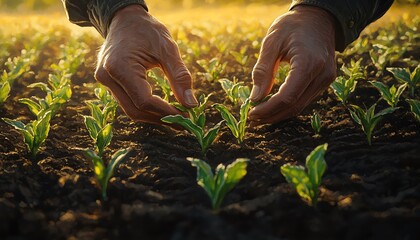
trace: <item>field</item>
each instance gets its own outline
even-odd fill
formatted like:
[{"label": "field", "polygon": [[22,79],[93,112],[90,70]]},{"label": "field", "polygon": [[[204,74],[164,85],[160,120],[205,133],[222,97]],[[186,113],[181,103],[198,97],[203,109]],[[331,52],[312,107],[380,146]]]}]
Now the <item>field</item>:
[{"label": "field", "polygon": [[[0,15],[0,70],[2,74],[0,90],[7,84],[11,91],[0,105],[0,118],[17,120],[26,123],[44,120],[49,123],[39,132],[49,132],[36,155],[28,150],[19,131],[0,119],[0,239],[268,239],[420,239],[420,62],[420,18],[418,14],[420,7],[393,7],[386,16],[366,29],[358,40],[337,56],[337,85],[343,80],[348,90],[348,99],[337,93],[338,86],[330,88],[296,117],[273,125],[247,126],[243,142],[239,143],[225,122],[205,154],[194,135],[185,130],[133,122],[118,108],[103,119],[113,134],[101,157],[107,162],[115,152],[121,149],[130,149],[124,160],[118,165],[108,184],[107,199],[103,200],[97,178],[99,165],[86,156],[85,149],[95,149],[94,137],[84,124],[91,113],[89,102],[100,108],[115,103],[110,97],[97,98],[100,89],[93,76],[97,52],[103,40],[92,29],[73,26],[64,19],[63,13],[34,14],[30,15],[4,14]],[[223,104],[238,119],[241,100],[232,101],[219,83],[220,79],[236,80],[242,88],[251,87],[251,72],[257,58],[261,42],[271,21],[281,13],[287,11],[287,6],[269,6],[253,5],[246,8],[228,6],[222,10],[217,8],[173,11],[165,10],[151,12],[167,24],[193,77],[196,96],[212,94],[205,110],[207,131],[223,119],[214,104]],[[214,210],[206,193],[197,183],[197,171],[187,157],[202,158],[214,169],[220,164],[228,165],[238,158],[249,158],[246,175],[226,196],[220,208]],[[316,147],[328,143],[325,159],[327,168],[321,182],[316,205],[302,199],[279,170],[284,164],[305,165],[305,159]],[[373,131],[370,144],[358,121],[356,105],[364,110],[375,105],[379,120]],[[165,91],[165,84],[156,84],[154,80],[162,80],[161,71],[148,75],[155,94],[175,101],[174,97]],[[397,102],[387,101],[387,88],[378,90],[380,83],[402,90]],[[281,65],[274,89],[278,89],[287,74],[288,65]],[[318,135],[312,127],[311,120],[315,112],[319,115],[322,126]],[[40,104],[51,101],[43,117],[28,99]],[[408,78],[401,71],[414,72]]]}]

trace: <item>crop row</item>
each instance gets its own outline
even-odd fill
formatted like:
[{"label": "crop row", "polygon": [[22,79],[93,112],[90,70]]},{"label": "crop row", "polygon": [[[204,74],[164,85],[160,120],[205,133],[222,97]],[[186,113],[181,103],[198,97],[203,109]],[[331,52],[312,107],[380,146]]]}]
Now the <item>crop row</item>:
[{"label": "crop row", "polygon": [[[148,80],[154,83],[164,99],[187,114],[162,117],[163,123],[178,124],[196,137],[201,149],[200,158],[188,158],[192,165],[197,168],[197,181],[210,197],[213,208],[217,209],[221,206],[224,196],[247,174],[246,169],[249,159],[238,159],[228,166],[219,165],[214,173],[207,161],[206,152],[217,137],[222,125],[226,124],[235,140],[241,145],[246,139],[248,111],[258,103],[253,103],[249,100],[250,90],[249,82],[243,81],[250,73],[257,57],[263,31],[256,25],[249,28],[249,32],[242,33],[244,41],[231,34],[232,30],[225,27],[216,27],[198,26],[191,29],[181,25],[174,33],[185,59],[202,86],[210,86],[210,89],[217,89],[226,96],[227,101],[210,105],[220,114],[221,120],[214,124],[207,121],[206,113],[209,108],[211,94],[201,94],[199,107],[188,109],[175,102],[169,83],[160,70],[153,69],[148,72]],[[405,54],[417,49],[420,36],[416,30],[420,23],[420,18],[416,17],[407,23],[400,22],[360,38],[343,53],[338,55],[338,61],[341,65],[339,75],[331,85],[331,90],[366,135],[367,143],[371,145],[375,126],[383,117],[400,109],[406,109],[400,101],[405,98],[415,119],[420,123],[420,102],[418,98],[420,81],[420,66],[417,58]],[[58,62],[45,66],[41,62],[41,68],[47,69],[50,73],[46,81],[29,84],[28,88],[40,88],[44,93],[45,97],[20,98],[19,102],[27,106],[35,119],[26,124],[21,121],[3,118],[5,122],[17,129],[22,135],[32,161],[37,161],[36,156],[42,144],[48,136],[51,120],[62,107],[72,97],[71,80],[77,74],[89,51],[87,46],[79,41],[73,39],[59,49]],[[104,156],[104,151],[110,145],[113,135],[113,124],[118,104],[107,90],[101,86],[95,89],[96,100],[86,102],[91,114],[83,117],[85,125],[96,148],[84,150],[86,158],[92,161],[96,178],[101,190],[101,197],[106,200],[108,183],[119,163],[123,161],[130,149],[119,149],[107,160]],[[314,207],[318,200],[318,190],[327,167],[324,157],[327,149],[327,143],[315,148],[306,158],[306,167],[287,164],[281,166],[281,172],[289,183],[294,185],[299,195]],[[4,67],[0,83],[0,105],[7,101],[15,80],[20,78],[39,62],[41,53],[54,39],[37,36],[25,46],[18,56],[11,58],[12,45],[0,49],[0,58]],[[373,104],[367,107],[350,104],[352,95],[357,88],[358,82],[373,78],[377,80],[367,81],[379,92],[381,97]],[[289,69],[288,64],[281,64],[276,76],[276,84],[280,86],[286,80]],[[315,111],[311,119],[311,124],[316,134],[322,134],[322,116]],[[379,101],[385,101],[389,106],[379,111],[375,110]],[[392,85],[384,81],[377,81],[386,76],[392,76]]]}]

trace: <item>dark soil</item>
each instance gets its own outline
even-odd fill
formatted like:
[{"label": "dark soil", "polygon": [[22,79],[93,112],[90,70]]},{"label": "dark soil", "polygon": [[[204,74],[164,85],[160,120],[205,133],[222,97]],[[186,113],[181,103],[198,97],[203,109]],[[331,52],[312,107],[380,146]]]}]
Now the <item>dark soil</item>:
[{"label": "dark soil", "polygon": [[[129,159],[120,165],[108,188],[109,201],[101,202],[90,163],[81,152],[81,148],[93,147],[80,115],[89,113],[83,102],[94,98],[92,89],[86,88],[92,67],[81,66],[82,75],[73,76],[74,94],[71,100],[52,121],[51,132],[35,163],[27,159],[27,151],[19,133],[0,120],[0,239],[168,239],[179,240],[214,239],[399,239],[409,240],[420,239],[420,129],[404,100],[400,105],[400,109],[380,122],[375,132],[372,146],[368,146],[364,133],[351,119],[346,108],[340,104],[330,90],[297,117],[274,125],[266,125],[249,129],[244,145],[238,145],[226,126],[222,127],[220,135],[207,154],[208,161],[214,168],[220,163],[229,163],[240,157],[249,158],[248,174],[226,198],[220,212],[212,212],[208,197],[196,183],[196,172],[185,157],[200,157],[200,148],[194,137],[187,133],[162,126],[134,123],[119,110],[114,127],[114,138],[106,156],[121,148],[132,147]],[[320,192],[319,205],[314,208],[303,202],[279,172],[279,167],[286,163],[304,164],[306,157],[317,145],[329,143],[326,159],[328,166]],[[27,122],[30,118],[29,111],[16,99],[38,93],[24,87],[34,81],[34,75],[28,75],[13,86],[12,96],[0,110],[0,117],[17,118]],[[379,99],[379,93],[365,80],[360,81],[358,88],[349,101],[353,104],[370,106]],[[212,86],[197,78],[196,85],[198,92],[217,92],[212,98],[212,102],[222,102],[225,98],[219,86]],[[324,126],[320,136],[315,136],[310,124],[310,116],[315,109],[320,113]],[[209,125],[221,119],[214,110],[208,109]],[[395,80],[385,73],[382,77],[387,84]],[[386,108],[386,102],[379,101],[378,109]]]}]

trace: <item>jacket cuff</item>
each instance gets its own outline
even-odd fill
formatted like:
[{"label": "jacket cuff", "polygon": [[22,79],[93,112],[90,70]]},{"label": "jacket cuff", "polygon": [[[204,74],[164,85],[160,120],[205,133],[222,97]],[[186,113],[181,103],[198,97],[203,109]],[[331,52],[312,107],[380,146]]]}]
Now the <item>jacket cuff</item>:
[{"label": "jacket cuff", "polygon": [[119,10],[127,6],[135,4],[141,5],[147,12],[148,10],[147,6],[144,0],[110,0],[106,1],[100,0],[90,1],[92,3],[88,5],[88,13],[90,21],[92,24],[104,38],[106,38],[111,21],[115,13]]},{"label": "jacket cuff", "polygon": [[293,0],[291,5],[290,10],[299,5],[307,5],[319,7],[331,13],[335,17],[336,21],[336,32],[335,36],[336,40],[336,45],[335,50],[342,52],[346,47],[346,46],[358,38],[359,35],[365,26],[360,17],[360,13],[358,17],[357,17],[352,14],[351,6],[346,6],[345,1],[329,0],[325,1],[307,0]]}]

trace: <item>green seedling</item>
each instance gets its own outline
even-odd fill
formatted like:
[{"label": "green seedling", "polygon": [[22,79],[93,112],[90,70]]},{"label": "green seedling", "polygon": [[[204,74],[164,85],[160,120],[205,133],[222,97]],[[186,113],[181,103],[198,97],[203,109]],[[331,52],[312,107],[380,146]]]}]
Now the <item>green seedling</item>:
[{"label": "green seedling", "polygon": [[348,67],[343,64],[341,68],[341,70],[347,77],[352,78],[356,80],[358,79],[362,79],[364,75],[363,76],[361,65],[360,67],[362,59],[357,60],[359,61],[354,61],[353,58],[350,62],[350,66]]},{"label": "green seedling", "polygon": [[226,167],[225,165],[219,164],[216,169],[215,174],[213,174],[211,167],[204,161],[194,158],[186,158],[191,162],[192,166],[197,167],[197,183],[205,190],[211,201],[212,206],[214,210],[218,210],[220,207],[227,193],[231,191],[243,177],[247,174],[247,170],[246,170],[249,159],[241,158],[237,159]]},{"label": "green seedling", "polygon": [[113,136],[112,129],[112,124],[114,120],[116,109],[119,105],[117,103],[106,89],[102,86],[94,90],[96,96],[98,100],[91,101],[87,101],[86,103],[90,110],[92,116],[83,116],[85,124],[90,136],[94,141],[99,156],[102,156],[105,148],[109,145]]},{"label": "green seedling", "polygon": [[387,70],[393,74],[396,79],[404,83],[407,83],[410,89],[411,97],[415,97],[415,92],[418,87],[420,83],[420,65],[415,68],[413,72],[410,73],[409,69],[399,68],[387,68]]},{"label": "green seedling", "polygon": [[388,88],[388,86],[380,82],[374,81],[370,81],[371,84],[376,88],[377,88],[380,93],[382,97],[392,108],[396,107],[399,101],[401,95],[405,90],[407,88],[407,84],[400,85],[397,89],[394,84],[392,87]]},{"label": "green seedling", "polygon": [[7,118],[2,118],[3,121],[12,126],[16,129],[22,134],[24,139],[24,143],[26,144],[30,154],[31,159],[35,160],[37,154],[41,145],[47,137],[49,133],[50,127],[51,111],[47,111],[41,116],[27,124],[22,123],[24,122],[9,119]]},{"label": "green seedling", "polygon": [[4,103],[7,99],[9,96],[11,90],[10,85],[8,81],[4,81],[0,80],[0,104]]},{"label": "green seedling", "polygon": [[349,96],[355,89],[357,84],[357,80],[355,78],[349,77],[351,78],[346,78],[342,76],[338,76],[335,80],[331,85],[332,88],[335,94],[340,101],[345,105],[347,104],[347,100]]},{"label": "green seedling", "polygon": [[8,71],[4,70],[1,78],[3,79],[7,79],[10,85],[13,85],[14,81],[24,74],[30,70],[31,59],[29,53],[28,55],[28,50],[24,49],[23,49],[20,56],[12,58],[8,58],[7,62],[5,64],[6,68],[7,66]]},{"label": "green seedling", "polygon": [[396,59],[400,59],[399,58],[403,53],[404,52],[400,47],[396,46],[389,47],[381,44],[374,44],[372,49],[369,51],[370,57],[373,63],[378,70],[377,75],[378,77],[383,72],[385,68],[388,64]]},{"label": "green seedling", "polygon": [[312,206],[316,207],[318,200],[319,191],[319,187],[321,184],[323,176],[326,170],[327,166],[324,156],[328,146],[326,143],[317,147],[307,156],[306,161],[306,172],[305,167],[301,166],[295,166],[288,163],[284,165],[280,168],[282,175],[286,178],[287,182],[293,184],[297,192],[301,198],[305,201],[309,202]]},{"label": "green seedling", "polygon": [[227,63],[228,62],[221,64],[219,59],[218,58],[214,58],[209,61],[205,60],[198,60],[197,63],[203,68],[205,72],[203,72],[199,73],[205,77],[207,81],[212,82],[216,81],[216,80],[220,79],[221,74],[223,73],[226,67]]},{"label": "green seedling", "polygon": [[69,42],[68,44],[60,46],[60,56],[61,60],[56,64],[51,64],[51,69],[54,71],[55,75],[69,75],[70,77],[76,73],[79,67],[84,61],[85,56],[88,52],[88,46],[84,43],[74,39]]},{"label": "green seedling", "polygon": [[249,55],[247,53],[248,46],[244,46],[238,51],[230,51],[230,54],[234,57],[235,61],[241,65],[243,67],[245,67],[248,62],[249,59]]},{"label": "green seedling", "polygon": [[227,107],[221,104],[215,104],[214,106],[220,113],[222,117],[226,122],[226,124],[229,128],[234,136],[237,140],[240,145],[243,142],[246,130],[246,125],[248,113],[250,109],[251,105],[250,99],[249,98],[241,105],[240,110],[240,117],[239,122],[228,109]]},{"label": "green seedling", "polygon": [[235,105],[239,103],[244,103],[249,96],[250,94],[250,90],[248,86],[244,86],[243,82],[238,82],[237,78],[235,76],[231,82],[229,79],[224,78],[219,80],[219,82],[226,93],[228,97],[232,102]]},{"label": "green seedling", "polygon": [[108,183],[118,165],[125,159],[130,150],[131,149],[122,149],[114,153],[111,158],[108,164],[106,165],[102,157],[99,156],[93,151],[89,149],[84,151],[84,155],[93,162],[94,170],[95,175],[99,186],[101,191],[101,195],[103,200],[107,200],[107,191]]},{"label": "green seedling", "polygon": [[409,103],[411,112],[412,112],[417,120],[418,121],[420,122],[420,102],[419,100],[411,99],[409,99],[405,100]]},{"label": "green seedling", "polygon": [[90,137],[94,140],[99,156],[102,156],[104,150],[110,143],[113,136],[112,129],[112,124],[108,122],[110,118],[110,114],[115,110],[111,108],[105,107],[101,110],[100,106],[95,104],[94,102],[86,102],[91,111],[91,116],[83,116],[86,127],[88,130]]},{"label": "green seedling", "polygon": [[374,129],[377,124],[386,114],[390,114],[396,110],[396,108],[387,108],[375,114],[376,103],[370,107],[370,108],[365,111],[363,109],[356,105],[351,105],[351,109],[349,109],[352,119],[358,124],[362,127],[362,129],[366,135],[368,143],[371,147],[372,132],[373,134]]},{"label": "green seedling", "polygon": [[167,80],[163,74],[159,74],[155,71],[152,70],[147,73],[147,76],[155,82],[161,89],[164,95],[164,100],[168,102],[170,98],[173,94],[171,87],[168,80]]},{"label": "green seedling", "polygon": [[311,123],[312,129],[316,132],[314,133],[319,134],[321,130],[322,126],[322,124],[319,114],[316,112],[312,115],[311,119]]},{"label": "green seedling", "polygon": [[174,104],[178,109],[184,112],[188,112],[190,118],[186,118],[180,115],[172,115],[164,117],[161,120],[166,123],[175,124],[179,124],[196,137],[201,147],[201,150],[204,155],[217,136],[220,128],[223,121],[221,121],[211,128],[206,132],[205,129],[205,125],[206,119],[204,110],[205,110],[210,95],[206,97],[202,97],[200,103],[197,107],[188,109],[179,104]]},{"label": "green seedling", "polygon": [[20,102],[27,105],[29,109],[34,115],[39,116],[44,112],[51,111],[52,118],[54,116],[64,103],[68,102],[71,97],[72,93],[70,83],[70,79],[65,76],[60,76],[49,74],[48,84],[40,82],[34,83],[29,85],[28,87],[33,88],[39,88],[46,93],[46,97],[42,98],[35,97],[19,99],[19,103]]}]

